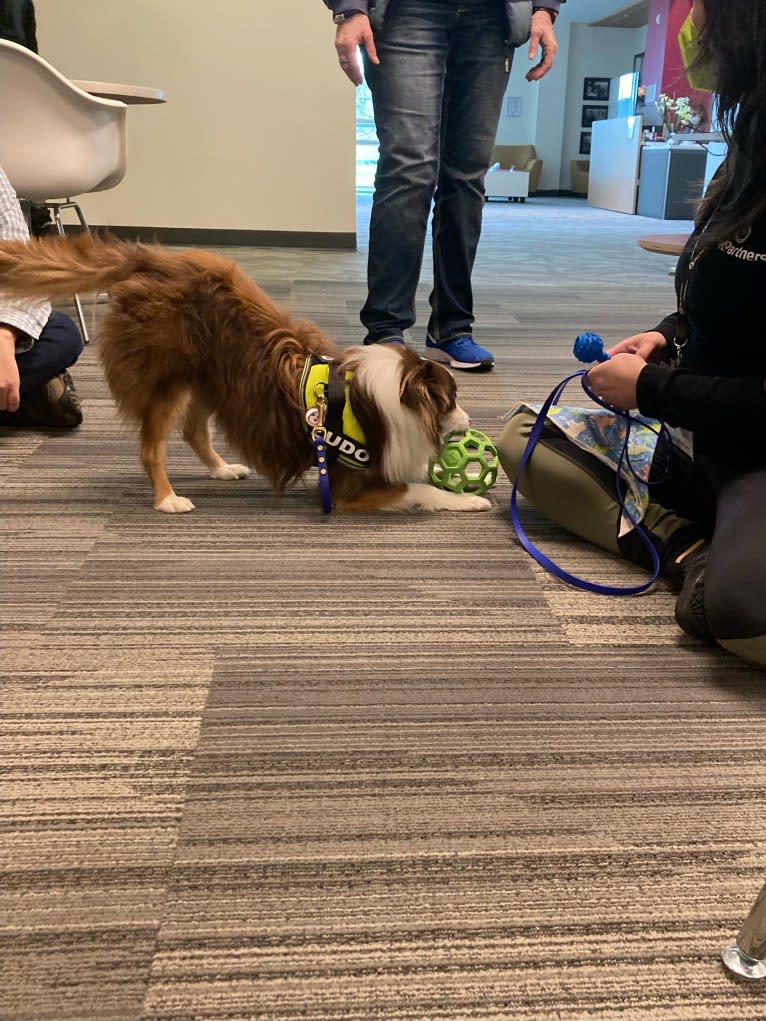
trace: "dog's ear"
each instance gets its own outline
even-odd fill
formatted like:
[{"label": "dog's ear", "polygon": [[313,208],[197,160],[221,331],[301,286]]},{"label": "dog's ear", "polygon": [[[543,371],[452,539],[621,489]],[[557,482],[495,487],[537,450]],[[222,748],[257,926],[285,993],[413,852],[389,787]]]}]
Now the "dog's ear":
[{"label": "dog's ear", "polygon": [[422,359],[408,351],[413,355],[413,359],[404,365],[400,385],[400,399],[403,404],[415,410],[426,410],[431,413],[443,414],[455,407],[457,387],[451,373],[443,366],[433,361]]}]

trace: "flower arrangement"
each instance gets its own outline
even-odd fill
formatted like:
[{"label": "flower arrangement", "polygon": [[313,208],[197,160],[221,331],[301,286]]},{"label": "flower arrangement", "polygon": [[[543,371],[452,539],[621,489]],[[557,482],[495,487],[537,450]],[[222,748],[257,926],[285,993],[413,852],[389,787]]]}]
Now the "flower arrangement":
[{"label": "flower arrangement", "polygon": [[670,97],[663,93],[657,99],[657,107],[663,118],[665,128],[668,133],[688,131],[693,125],[693,119],[694,115],[688,97]]}]

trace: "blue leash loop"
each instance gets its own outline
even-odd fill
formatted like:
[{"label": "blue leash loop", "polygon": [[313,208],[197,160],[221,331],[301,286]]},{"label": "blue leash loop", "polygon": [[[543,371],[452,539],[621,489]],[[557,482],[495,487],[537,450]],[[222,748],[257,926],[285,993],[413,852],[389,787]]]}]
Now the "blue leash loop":
[{"label": "blue leash loop", "polygon": [[317,465],[319,473],[319,485],[323,511],[327,514],[332,511],[332,504],[327,459],[327,449],[325,439],[325,430],[321,427],[312,429],[312,441],[315,448]]},{"label": "blue leash loop", "polygon": [[315,448],[316,460],[319,476],[319,484],[322,507],[325,514],[329,514],[332,510],[332,503],[328,465],[326,438],[327,431],[324,425],[327,412],[327,402],[324,383],[319,383],[314,388],[314,396],[316,404],[306,411],[306,421],[310,428],[311,440]]},{"label": "blue leash loop", "polygon": [[[615,408],[600,400],[592,391],[586,382],[587,368],[574,372],[561,381],[549,395],[539,412],[529,437],[512,486],[510,505],[510,516],[520,544],[541,566],[561,580],[578,588],[599,594],[616,596],[633,595],[644,592],[653,585],[660,573],[660,559],[648,533],[631,514],[625,503],[626,485],[620,474],[624,463],[632,473],[628,451],[631,424],[633,420],[630,412]],[[639,585],[623,586],[606,585],[586,580],[563,569],[548,557],[531,542],[523,527],[517,505],[518,484],[544,428],[548,411],[559,399],[561,394],[570,381],[579,377],[586,394],[598,404],[615,414],[626,419],[626,432],[618,463],[616,475],[616,485],[621,514],[625,514],[649,551],[653,567],[653,574],[650,580]],[[661,425],[661,436],[666,426]]]}]

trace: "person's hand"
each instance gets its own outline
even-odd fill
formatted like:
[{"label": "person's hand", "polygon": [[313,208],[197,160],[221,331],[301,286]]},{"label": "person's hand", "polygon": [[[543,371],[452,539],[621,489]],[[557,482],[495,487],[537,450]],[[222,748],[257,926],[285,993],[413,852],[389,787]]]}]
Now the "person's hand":
[{"label": "person's hand", "polygon": [[644,361],[658,363],[664,360],[667,353],[667,342],[664,336],[656,331],[648,331],[626,338],[606,351],[611,355],[626,353],[639,355]]},{"label": "person's hand", "polygon": [[341,22],[336,29],[335,46],[341,68],[346,75],[356,87],[364,81],[359,53],[359,47],[364,47],[371,62],[376,64],[380,63],[376,50],[373,34],[369,19],[365,14],[357,13]]},{"label": "person's hand", "polygon": [[9,327],[0,324],[0,411],[16,412],[20,404],[20,377],[15,355],[16,332]]},{"label": "person's hand", "polygon": [[538,64],[526,73],[526,81],[537,81],[547,74],[553,65],[558,46],[555,38],[551,16],[546,10],[538,10],[533,14],[528,55],[529,60],[535,60],[539,47],[541,51],[541,58]]},{"label": "person's hand", "polygon": [[637,354],[619,353],[607,361],[597,364],[588,371],[586,377],[589,388],[602,400],[615,407],[627,411],[637,407],[636,387],[638,378],[647,362]]}]

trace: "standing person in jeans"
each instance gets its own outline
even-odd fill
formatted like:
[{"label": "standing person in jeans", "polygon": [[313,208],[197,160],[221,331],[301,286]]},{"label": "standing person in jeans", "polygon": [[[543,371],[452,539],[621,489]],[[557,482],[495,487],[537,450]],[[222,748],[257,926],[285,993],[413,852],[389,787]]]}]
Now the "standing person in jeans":
[{"label": "standing person in jeans", "polygon": [[421,268],[429,214],[433,202],[433,286],[426,340],[426,356],[457,369],[488,370],[494,366],[494,356],[474,341],[471,276],[480,234],[484,203],[484,176],[491,160],[501,106],[515,49],[529,41],[529,59],[541,58],[525,77],[536,82],[550,70],[557,48],[553,27],[562,0],[421,0],[323,0],[332,10],[337,27],[335,45],[341,68],[355,86],[363,82],[358,52],[361,46],[366,80],[371,91],[380,150],[371,216],[368,264],[368,295],[360,317],[367,332],[364,343],[403,343],[404,332],[415,323],[415,296]]},{"label": "standing person in jeans", "polygon": [[[70,375],[67,370],[77,359],[82,350],[83,342],[78,328],[69,317],[58,311],[52,311],[49,303],[28,299],[16,299],[0,293],[0,426],[66,428],[74,428],[82,422],[81,406]],[[18,199],[4,171],[0,167],[0,240],[28,239],[28,230]]]}]

